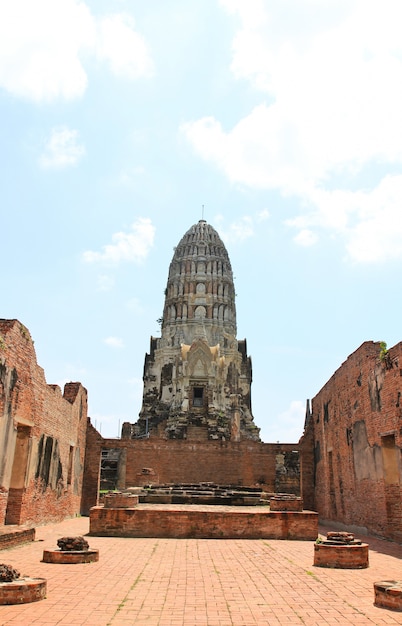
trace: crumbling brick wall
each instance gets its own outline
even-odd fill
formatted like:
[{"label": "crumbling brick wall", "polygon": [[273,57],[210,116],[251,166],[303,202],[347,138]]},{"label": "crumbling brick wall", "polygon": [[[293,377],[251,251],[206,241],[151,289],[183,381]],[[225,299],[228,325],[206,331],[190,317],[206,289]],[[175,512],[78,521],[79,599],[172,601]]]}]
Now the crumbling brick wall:
[{"label": "crumbling brick wall", "polygon": [[90,507],[98,505],[98,498],[100,474],[100,464],[102,445],[104,439],[92,425],[88,419],[86,442],[86,448],[84,470],[84,476],[82,490],[82,504],[81,506],[82,514],[89,515]]},{"label": "crumbling brick wall", "polygon": [[66,383],[63,395],[58,385],[47,385],[43,370],[37,363],[32,340],[26,327],[16,320],[0,320],[0,524],[32,524],[60,520],[80,513],[87,421],[87,393],[80,383]]},{"label": "crumbling brick wall", "polygon": [[302,457],[314,452],[314,507],[322,518],[367,528],[372,532],[400,541],[402,540],[402,342],[387,351],[380,343],[365,342],[347,359],[312,400],[312,409],[307,421],[304,436],[300,443]]},{"label": "crumbling brick wall", "polygon": [[91,468],[91,476],[86,469],[84,487],[86,511],[96,504],[96,492],[99,482],[99,467],[101,451],[107,449],[122,452],[119,456],[122,467],[119,468],[118,488],[122,488],[149,483],[188,483],[213,482],[218,484],[251,486],[259,484],[267,491],[272,493],[276,491],[300,494],[300,476],[297,444],[266,444],[250,441],[234,442],[169,440],[156,438],[133,440],[102,439],[98,434],[91,433],[88,437],[87,461]]}]

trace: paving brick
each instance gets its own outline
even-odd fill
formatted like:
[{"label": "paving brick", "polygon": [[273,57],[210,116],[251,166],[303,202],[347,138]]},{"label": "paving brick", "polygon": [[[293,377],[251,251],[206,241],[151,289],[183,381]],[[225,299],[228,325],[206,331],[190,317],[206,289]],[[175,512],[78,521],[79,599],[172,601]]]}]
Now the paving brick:
[{"label": "paving brick", "polygon": [[[156,626],[273,626],[287,624],[315,626],[371,625],[386,626],[401,624],[401,614],[374,606],[373,583],[377,580],[400,578],[402,545],[370,537],[363,537],[370,547],[370,567],[363,570],[340,570],[313,567],[314,543],[309,541],[257,540],[214,540],[87,537],[91,549],[99,549],[99,562],[87,564],[50,564],[41,562],[43,549],[53,549],[61,536],[87,535],[90,521],[84,517],[36,528],[36,541],[3,551],[3,560],[27,575],[47,578],[47,598],[37,603],[0,607],[0,626],[130,626],[134,624]],[[332,528],[319,528],[323,535]]]}]

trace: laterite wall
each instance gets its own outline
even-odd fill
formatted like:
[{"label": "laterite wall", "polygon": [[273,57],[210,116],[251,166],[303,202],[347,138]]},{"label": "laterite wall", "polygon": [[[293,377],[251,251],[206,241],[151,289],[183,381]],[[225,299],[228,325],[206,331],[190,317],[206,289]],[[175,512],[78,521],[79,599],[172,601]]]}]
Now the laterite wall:
[{"label": "laterite wall", "polygon": [[26,327],[17,320],[0,320],[0,525],[5,524],[31,525],[60,520],[80,513],[87,426],[87,393],[80,383],[66,383],[63,394],[57,385],[47,385],[42,367],[38,366],[32,339]]},{"label": "laterite wall", "polygon": [[321,519],[332,520],[347,525],[366,527],[369,531],[402,542],[402,342],[385,352],[379,343],[365,342],[343,363],[312,401],[304,436],[300,443],[302,458],[308,459],[308,455],[314,453],[312,483],[305,486],[308,505],[318,512]]},{"label": "laterite wall", "polygon": [[[87,511],[96,504],[96,491],[100,475],[99,463],[102,450],[116,450],[119,457],[118,479],[116,487],[123,489],[127,487],[152,483],[188,483],[211,482],[224,485],[241,485],[245,486],[260,485],[268,492],[300,493],[300,476],[297,450],[297,444],[266,444],[248,441],[236,442],[191,442],[183,440],[169,440],[159,439],[133,440],[103,439],[96,430],[91,428],[88,432],[87,447],[87,466],[91,468],[91,473],[85,472],[85,478],[83,499]],[[95,467],[98,473],[95,477]]]}]

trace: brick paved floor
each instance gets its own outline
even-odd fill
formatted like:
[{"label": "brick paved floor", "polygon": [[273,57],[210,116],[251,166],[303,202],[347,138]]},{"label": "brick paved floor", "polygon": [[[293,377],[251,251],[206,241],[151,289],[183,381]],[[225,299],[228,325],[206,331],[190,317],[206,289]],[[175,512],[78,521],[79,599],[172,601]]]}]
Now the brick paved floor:
[{"label": "brick paved floor", "polygon": [[[65,535],[85,535],[89,530],[89,518],[78,518],[60,523],[36,528],[36,542],[0,552],[0,562],[10,564],[27,576],[47,578],[47,599],[26,605],[0,606],[0,626],[7,626],[144,626],[250,626],[281,625],[333,626],[374,624],[379,626],[402,624],[402,613],[374,607],[373,582],[385,579],[402,579],[402,545],[360,535],[370,545],[370,567],[364,570],[338,570],[313,567],[313,542],[269,540],[207,540],[141,539],[88,537],[90,547],[100,549],[100,562],[80,565],[66,565],[42,563],[43,550],[57,548],[57,539]],[[330,529],[319,528],[324,535]]]}]

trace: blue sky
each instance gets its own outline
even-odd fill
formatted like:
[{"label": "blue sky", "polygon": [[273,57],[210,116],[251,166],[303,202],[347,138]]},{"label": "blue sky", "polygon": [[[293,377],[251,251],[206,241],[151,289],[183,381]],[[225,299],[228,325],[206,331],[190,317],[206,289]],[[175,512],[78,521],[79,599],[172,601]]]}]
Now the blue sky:
[{"label": "blue sky", "polygon": [[339,366],[364,340],[386,341],[389,347],[401,340],[402,164],[402,6],[399,0],[251,0],[154,0],[150,2],[122,0],[0,0],[0,167],[2,278],[0,317],[18,319],[30,329],[48,384],[80,380],[88,390],[91,419],[104,436],[117,436],[123,421],[136,421],[141,404],[143,363],[151,335],[158,335],[168,269],[174,248],[186,230],[203,216],[223,237],[231,259],[237,295],[238,339],[246,338],[253,365],[252,411],[264,441],[297,441],[302,434],[306,400],[313,397]]}]

